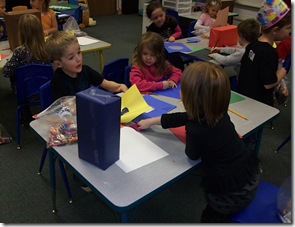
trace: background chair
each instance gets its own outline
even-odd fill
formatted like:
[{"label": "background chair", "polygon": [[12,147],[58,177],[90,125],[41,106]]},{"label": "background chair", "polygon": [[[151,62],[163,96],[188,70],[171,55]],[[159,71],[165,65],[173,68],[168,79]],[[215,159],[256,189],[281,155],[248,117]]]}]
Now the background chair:
[{"label": "background chair", "polygon": [[232,217],[232,221],[236,223],[282,223],[277,213],[277,195],[280,187],[267,182],[261,181],[259,185],[257,190],[255,199],[243,210],[237,213]]},{"label": "background chair", "polygon": [[127,65],[125,68],[124,80],[125,82],[124,81],[125,84],[128,88],[132,86],[131,85],[129,78],[130,77],[129,74],[131,70],[131,65]]},{"label": "background chair", "polygon": [[20,120],[26,120],[23,113],[27,113],[27,118],[31,111],[28,111],[30,106],[36,106],[40,105],[39,89],[41,85],[45,83],[50,80],[53,73],[52,66],[49,64],[26,64],[28,65],[23,65],[16,68],[15,72],[16,80],[17,103],[16,118],[16,133],[17,149],[20,149]]},{"label": "background chair", "polygon": [[[44,110],[52,104],[54,100],[53,97],[50,86],[51,81],[47,81],[46,83],[42,85],[39,89],[40,100],[41,108],[42,112]],[[64,183],[69,199],[69,203],[72,203],[72,195],[68,180],[63,163],[59,158],[58,161],[60,169]],[[45,160],[47,155],[48,149],[46,143],[45,145],[42,154],[40,162],[39,167],[38,175],[42,175],[42,171]]]},{"label": "background chair", "polygon": [[[129,58],[118,58],[104,65],[103,71],[102,74],[105,79],[119,83],[124,83],[128,81],[125,81],[125,67],[128,66],[129,62]],[[127,87],[127,84],[126,85]]]},{"label": "background chair", "polygon": [[275,153],[279,153],[277,152],[287,143],[291,140],[291,133],[280,145],[276,148]]},{"label": "background chair", "polygon": [[196,36],[190,32],[194,31],[194,27],[197,21],[198,20],[192,20],[189,24],[188,30],[187,37],[191,37]]},{"label": "background chair", "polygon": [[27,10],[28,8],[28,7],[23,5],[19,5],[19,6],[12,7],[12,11],[16,11]]}]

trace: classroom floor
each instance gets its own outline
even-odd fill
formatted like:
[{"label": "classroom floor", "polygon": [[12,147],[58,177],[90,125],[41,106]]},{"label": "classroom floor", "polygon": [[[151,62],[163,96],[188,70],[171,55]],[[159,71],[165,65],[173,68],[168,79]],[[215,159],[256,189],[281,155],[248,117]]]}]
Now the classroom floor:
[{"label": "classroom floor", "polygon": [[[93,193],[87,193],[81,190],[73,180],[71,171],[66,169],[73,195],[74,204],[69,204],[67,196],[58,167],[56,168],[57,182],[57,214],[52,214],[51,209],[51,196],[48,163],[46,159],[42,176],[37,174],[42,151],[44,145],[32,132],[29,127],[24,126],[21,131],[22,148],[17,151],[15,140],[8,144],[0,145],[0,171],[1,175],[0,192],[0,222],[8,224],[51,223],[116,223],[118,219],[115,213]],[[205,203],[200,184],[203,173],[201,166],[194,172],[139,206],[130,212],[130,218],[132,223],[199,223],[201,213]],[[286,106],[280,105],[276,107],[281,111],[279,116],[273,123],[274,129],[268,127],[264,129],[259,157],[263,168],[262,180],[279,185],[292,173],[291,142],[288,142],[276,155],[274,152],[277,146],[290,134],[292,126],[291,115],[292,109],[291,103],[292,99],[291,94]],[[84,29],[89,35],[111,43],[113,47],[103,52],[105,63],[120,57],[127,57],[131,58],[133,50],[141,33],[142,25],[142,17],[135,14],[129,15],[103,16],[95,18],[97,22],[96,26]],[[15,133],[15,120],[16,98],[10,89],[9,79],[0,76],[0,122],[13,137]],[[97,70],[99,69],[97,57],[92,54],[86,54],[83,62]],[[288,75],[289,85],[291,85],[291,75]]]}]

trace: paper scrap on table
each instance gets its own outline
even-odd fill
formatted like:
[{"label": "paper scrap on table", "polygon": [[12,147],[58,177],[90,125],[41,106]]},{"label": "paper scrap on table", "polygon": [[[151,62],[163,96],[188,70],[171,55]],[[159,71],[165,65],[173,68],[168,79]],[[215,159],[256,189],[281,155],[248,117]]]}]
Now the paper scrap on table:
[{"label": "paper scrap on table", "polygon": [[92,39],[87,37],[77,37],[79,45],[87,45],[99,42],[100,41],[96,39]]},{"label": "paper scrap on table", "polygon": [[120,141],[120,159],[116,163],[121,169],[127,173],[153,162],[158,160],[168,155],[170,155],[162,149],[140,133],[136,131],[132,128],[124,126],[126,127],[121,128]]},{"label": "paper scrap on table", "polygon": [[152,107],[148,105],[142,96],[142,95],[139,91],[136,85],[134,83],[121,97],[121,110],[124,108],[128,108],[128,112],[121,116],[121,123],[128,123],[141,114],[147,111],[152,110]]}]

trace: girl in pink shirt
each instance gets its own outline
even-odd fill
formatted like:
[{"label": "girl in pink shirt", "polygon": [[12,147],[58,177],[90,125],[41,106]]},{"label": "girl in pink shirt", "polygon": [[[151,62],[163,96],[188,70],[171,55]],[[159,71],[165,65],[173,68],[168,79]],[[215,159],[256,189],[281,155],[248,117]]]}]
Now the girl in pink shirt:
[{"label": "girl in pink shirt", "polygon": [[129,75],[131,85],[136,84],[136,85],[140,92],[147,92],[172,88],[176,87],[182,75],[182,71],[175,67],[165,60],[165,55],[164,42],[162,37],[158,33],[152,32],[145,32],[141,37],[134,51],[132,62],[132,67]]},{"label": "girl in pink shirt", "polygon": [[217,16],[218,11],[221,9],[221,1],[219,0],[208,0],[208,1],[194,27],[196,36],[197,35],[201,35],[205,37],[209,37],[210,31],[210,29],[212,25],[215,21]]}]

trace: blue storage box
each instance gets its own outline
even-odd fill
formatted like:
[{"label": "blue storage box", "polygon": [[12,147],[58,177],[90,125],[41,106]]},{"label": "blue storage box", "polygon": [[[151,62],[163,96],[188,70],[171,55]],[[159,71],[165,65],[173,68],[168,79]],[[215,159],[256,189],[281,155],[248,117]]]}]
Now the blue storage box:
[{"label": "blue storage box", "polygon": [[78,133],[78,153],[80,158],[104,170],[114,163],[119,160],[120,142],[120,131],[121,97],[120,97],[109,92],[104,91],[96,87],[92,87],[76,94],[77,121]]}]

